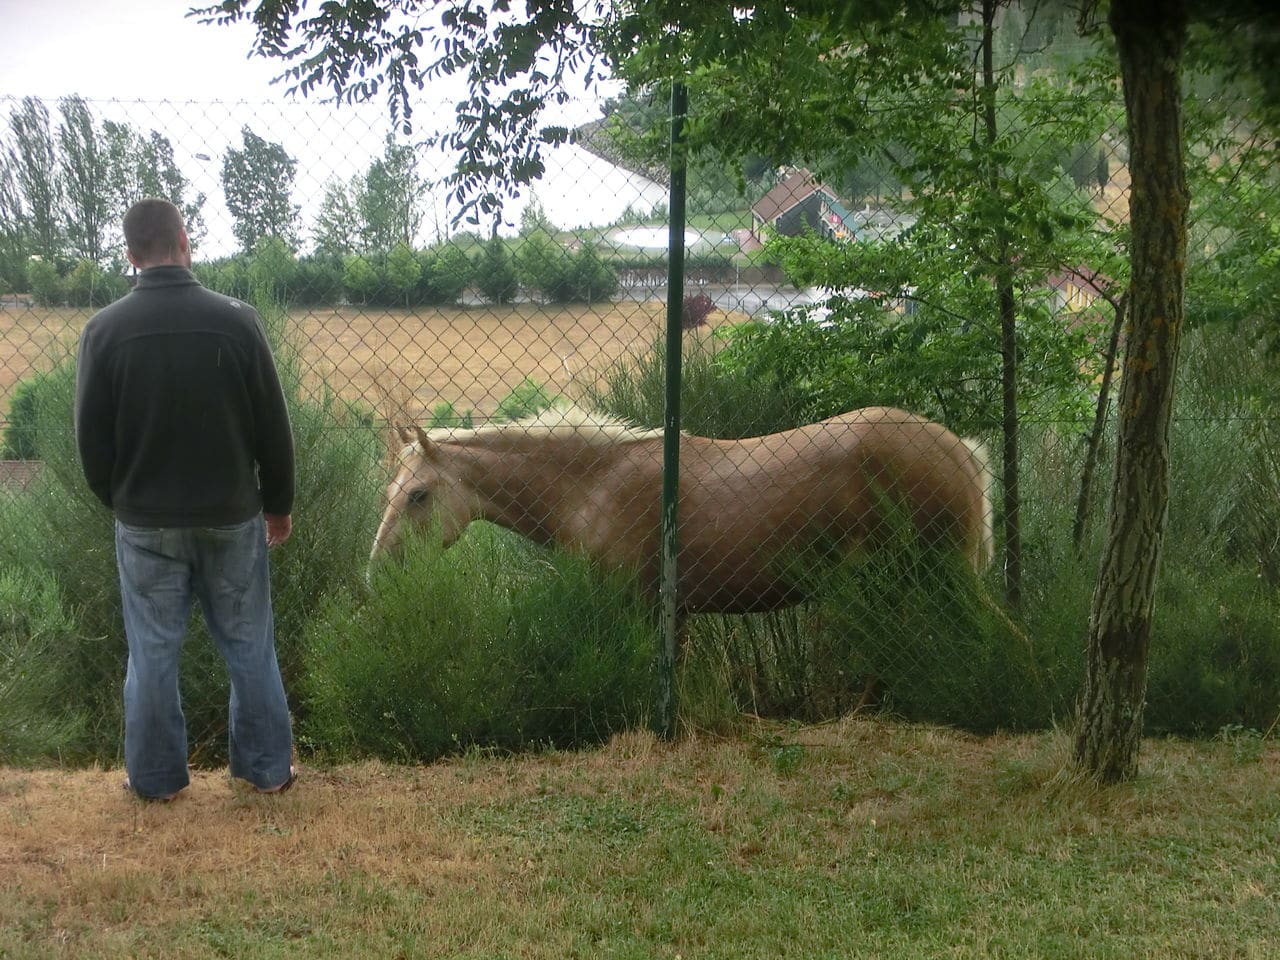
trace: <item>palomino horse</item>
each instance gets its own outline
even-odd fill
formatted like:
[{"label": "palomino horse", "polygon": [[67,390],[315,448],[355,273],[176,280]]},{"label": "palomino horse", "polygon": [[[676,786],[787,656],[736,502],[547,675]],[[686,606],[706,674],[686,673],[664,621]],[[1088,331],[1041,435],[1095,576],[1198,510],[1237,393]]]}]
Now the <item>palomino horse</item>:
[{"label": "palomino horse", "polygon": [[[804,600],[779,572],[788,551],[872,543],[887,522],[886,505],[896,505],[926,543],[955,546],[977,571],[992,557],[991,511],[984,451],[938,424],[900,410],[874,406],[799,428],[757,438],[726,441],[683,435],[680,441],[677,592],[681,613],[739,613],[774,609]],[[537,541],[573,548],[609,565],[633,570],[656,596],[659,581],[660,505],[663,442],[661,431],[637,429],[579,411],[552,409],[534,420],[466,429],[399,428],[404,444],[370,560],[398,551],[409,527],[427,527],[434,518],[448,547],[472,520],[485,519]]]}]

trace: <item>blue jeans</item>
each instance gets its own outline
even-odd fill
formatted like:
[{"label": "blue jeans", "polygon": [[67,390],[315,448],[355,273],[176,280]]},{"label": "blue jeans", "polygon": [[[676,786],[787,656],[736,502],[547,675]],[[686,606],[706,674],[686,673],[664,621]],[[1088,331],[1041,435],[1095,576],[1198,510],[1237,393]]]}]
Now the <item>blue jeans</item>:
[{"label": "blue jeans", "polygon": [[186,726],[179,695],[178,664],[194,598],[200,602],[211,635],[228,668],[230,679],[229,733],[230,773],[263,788],[275,787],[289,778],[292,748],[290,716],[276,656],[264,520],[261,514],[245,523],[213,528],[144,528],[115,522],[116,552],[129,654],[124,690],[126,767],[132,789],[144,797],[167,796],[188,785]]}]

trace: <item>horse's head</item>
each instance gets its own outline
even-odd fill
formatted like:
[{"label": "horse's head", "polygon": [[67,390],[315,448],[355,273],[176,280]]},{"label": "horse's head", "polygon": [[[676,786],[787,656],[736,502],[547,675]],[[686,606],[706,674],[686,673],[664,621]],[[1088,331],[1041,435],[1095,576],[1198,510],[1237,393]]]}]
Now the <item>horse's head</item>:
[{"label": "horse's head", "polygon": [[400,451],[396,472],[386,491],[387,504],[371,552],[370,565],[382,555],[396,556],[402,550],[405,538],[412,529],[429,529],[435,524],[445,547],[450,546],[478,514],[478,499],[450,464],[440,445],[430,440],[423,430],[416,426],[396,428],[404,445]]}]

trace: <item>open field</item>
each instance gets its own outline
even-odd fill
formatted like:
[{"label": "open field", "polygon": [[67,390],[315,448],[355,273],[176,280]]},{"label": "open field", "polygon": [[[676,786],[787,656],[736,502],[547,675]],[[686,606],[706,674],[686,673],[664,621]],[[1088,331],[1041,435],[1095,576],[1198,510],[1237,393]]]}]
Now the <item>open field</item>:
[{"label": "open field", "polygon": [[[292,337],[302,354],[306,382],[315,387],[323,376],[331,388],[347,399],[366,402],[387,415],[406,413],[417,418],[443,400],[485,416],[527,376],[555,392],[571,392],[575,383],[628,352],[646,349],[665,327],[665,304],[658,302],[621,301],[594,305],[576,304],[554,306],[525,303],[502,306],[400,310],[373,308],[313,308],[291,312]],[[33,371],[46,369],[74,350],[78,335],[92,310],[37,308],[9,303],[0,306],[0,420],[4,419],[13,385]],[[728,322],[729,316],[715,312],[711,324]]]},{"label": "open field", "polygon": [[142,804],[120,791],[120,770],[0,770],[0,957],[255,957],[782,958],[1266,958],[1280,955],[1280,790],[1280,747],[1255,738],[1198,743],[1147,741],[1138,783],[1105,791],[1054,780],[1068,744],[1064,735],[984,738],[872,719],[849,719],[820,728],[758,727],[735,740],[692,738],[667,746],[644,734],[623,735],[599,751],[510,758],[475,754],[425,767],[306,766],[296,789],[278,798],[253,795],[216,772],[199,771],[190,790],[170,805]]},{"label": "open field", "polygon": [[38,308],[12,301],[0,302],[0,422],[6,421],[12,389],[21,380],[33,373],[48,369],[75,352],[79,332],[94,311],[68,308],[58,309]]}]

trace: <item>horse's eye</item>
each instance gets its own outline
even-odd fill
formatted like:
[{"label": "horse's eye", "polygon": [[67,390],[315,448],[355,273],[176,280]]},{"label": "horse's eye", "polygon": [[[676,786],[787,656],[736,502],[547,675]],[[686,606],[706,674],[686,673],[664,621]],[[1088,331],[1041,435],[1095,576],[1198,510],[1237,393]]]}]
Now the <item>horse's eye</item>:
[{"label": "horse's eye", "polygon": [[424,503],[429,499],[430,493],[429,489],[425,487],[412,489],[408,494],[408,502],[410,506],[418,506]]}]

